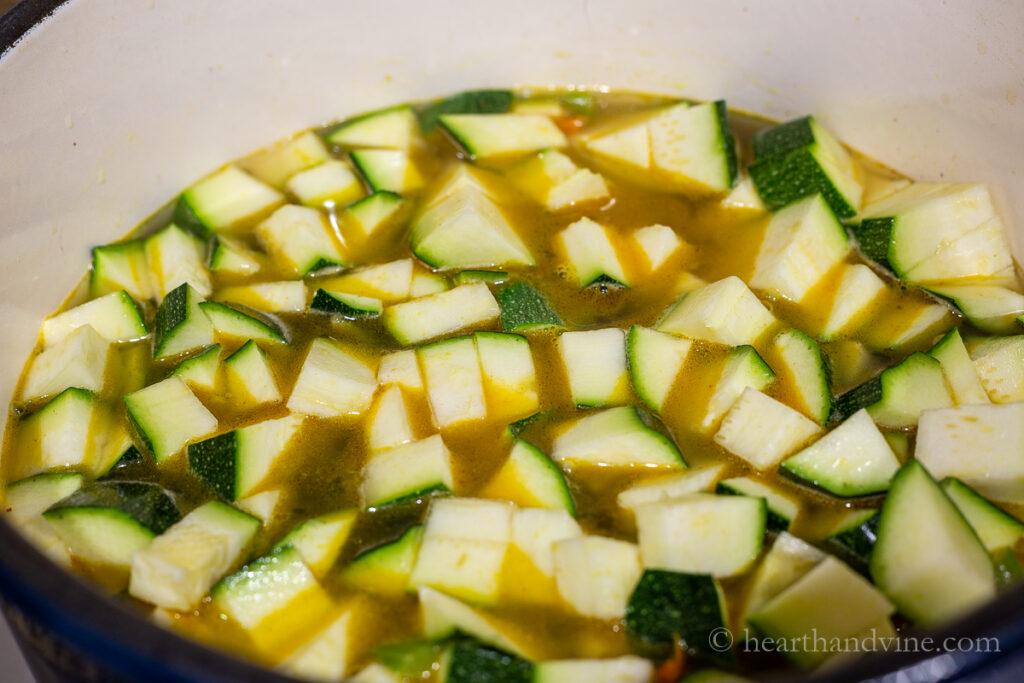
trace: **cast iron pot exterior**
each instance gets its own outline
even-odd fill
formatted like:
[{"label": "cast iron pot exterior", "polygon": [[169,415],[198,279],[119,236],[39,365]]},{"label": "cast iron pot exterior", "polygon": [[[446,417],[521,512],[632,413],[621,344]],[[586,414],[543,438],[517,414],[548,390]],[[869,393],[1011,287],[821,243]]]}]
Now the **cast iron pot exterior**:
[{"label": "cast iron pot exterior", "polygon": [[[986,181],[991,185],[1020,256],[1024,221],[1024,175],[1019,169],[1024,119],[1016,98],[1024,93],[1024,58],[1019,40],[1024,4],[956,1],[940,8],[927,0],[852,3],[799,0],[745,4],[730,0],[691,3],[521,0],[510,14],[507,2],[440,0],[421,6],[395,0],[366,3],[332,2],[100,0],[26,0],[0,19],[0,262],[0,318],[8,321],[0,346],[0,396],[8,399],[41,318],[56,306],[88,265],[88,245],[116,239],[196,178],[221,164],[288,132],[393,102],[428,97],[474,87],[517,84],[623,88],[729,100],[730,105],[783,119],[814,111],[848,143],[918,178]],[[178,637],[49,562],[0,518],[0,602],[40,681],[287,681],[283,677]],[[1023,585],[933,636],[997,638],[999,651],[901,652],[872,656],[809,678],[824,681],[1020,680],[1024,671],[1024,591]]]}]

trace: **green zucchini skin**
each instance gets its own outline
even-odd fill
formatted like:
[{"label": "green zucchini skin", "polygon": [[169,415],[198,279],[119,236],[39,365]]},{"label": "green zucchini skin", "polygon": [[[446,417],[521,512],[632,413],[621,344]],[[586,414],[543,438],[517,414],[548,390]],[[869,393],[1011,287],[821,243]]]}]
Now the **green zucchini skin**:
[{"label": "green zucchini skin", "polygon": [[687,647],[702,657],[730,666],[734,665],[734,656],[730,649],[720,653],[712,647],[711,636],[719,629],[724,629],[726,621],[721,588],[711,575],[681,573],[662,570],[646,569],[629,600],[625,620],[627,632],[649,651],[663,654],[670,651],[677,639],[681,639]]},{"label": "green zucchini skin", "polygon": [[419,112],[420,127],[425,135],[434,131],[440,123],[440,116],[447,114],[470,114],[503,113],[507,112],[511,109],[514,99],[513,93],[507,90],[493,89],[485,89],[465,92],[436,101]]},{"label": "green zucchini skin", "polygon": [[498,289],[497,298],[501,311],[500,318],[503,330],[507,332],[519,332],[548,327],[563,327],[564,323],[562,319],[540,292],[529,284],[524,282],[517,282]]},{"label": "green zucchini skin", "polygon": [[65,511],[78,508],[110,508],[123,512],[154,534],[159,534],[181,519],[181,514],[170,493],[158,485],[147,482],[125,481],[102,481],[83,487],[47,509],[46,515],[61,515]]}]

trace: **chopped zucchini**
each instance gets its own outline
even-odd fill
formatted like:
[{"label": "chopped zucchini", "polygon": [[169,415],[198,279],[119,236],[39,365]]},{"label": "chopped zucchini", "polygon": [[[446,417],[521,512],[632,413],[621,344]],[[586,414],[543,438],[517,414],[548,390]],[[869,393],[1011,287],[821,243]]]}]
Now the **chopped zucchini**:
[{"label": "chopped zucchini", "polygon": [[570,490],[563,474],[556,464],[535,446],[521,439],[517,439],[507,459],[503,465],[481,490],[479,496],[508,500],[522,507],[534,507],[566,511],[571,515],[575,515],[575,508]]},{"label": "chopped zucchini", "polygon": [[328,338],[317,338],[311,344],[287,404],[290,411],[322,417],[335,417],[361,413],[369,407],[377,385],[374,371],[361,360]]},{"label": "chopped zucchini", "polygon": [[373,192],[390,192],[398,194],[416,191],[424,184],[423,175],[417,167],[410,154],[404,150],[380,149],[359,149],[349,152],[352,163],[363,177]]},{"label": "chopped zucchini", "polygon": [[552,459],[570,466],[583,465],[682,468],[686,466],[681,453],[671,440],[645,424],[634,407],[619,407],[588,414],[555,438],[552,448]]},{"label": "chopped zucchini", "polygon": [[823,547],[866,574],[877,538],[880,515],[877,509],[859,509],[853,508],[842,513],[826,532],[822,543]]},{"label": "chopped zucchini", "polygon": [[635,325],[630,328],[626,338],[626,356],[634,389],[647,406],[656,411],[661,411],[676,379],[688,356],[692,344],[691,340]]},{"label": "chopped zucchini", "polygon": [[866,410],[862,409],[810,446],[780,464],[786,472],[838,496],[856,496],[877,493],[887,490],[890,481],[900,466],[900,462]]},{"label": "chopped zucchini", "polygon": [[781,532],[789,530],[801,509],[800,502],[778,488],[751,477],[735,477],[720,481],[715,488],[716,494],[737,495],[764,499],[766,508],[766,531]]},{"label": "chopped zucchini", "polygon": [[697,468],[678,474],[635,485],[622,491],[617,498],[618,505],[623,508],[635,510],[641,505],[674,499],[693,493],[707,492],[713,488],[725,469],[721,463]]},{"label": "chopped zucchini", "polygon": [[402,344],[410,345],[425,341],[497,319],[500,314],[500,307],[486,284],[478,282],[459,286],[447,291],[433,294],[389,307],[383,313],[382,320],[386,329]]},{"label": "chopped zucchini", "polygon": [[633,234],[634,239],[649,262],[651,271],[657,271],[674,256],[681,251],[686,244],[673,229],[664,225],[656,224],[637,229]]},{"label": "chopped zucchini", "polygon": [[558,337],[558,349],[567,374],[571,400],[578,406],[593,407],[624,403],[630,397],[629,376],[626,365],[625,333],[616,327],[604,329],[565,332]]},{"label": "chopped zucchini", "polygon": [[829,371],[825,356],[816,341],[797,329],[792,329],[778,335],[772,342],[772,353],[778,360],[775,366],[784,387],[783,391],[794,399],[794,406],[823,426],[828,420],[832,411],[832,398],[829,379]]},{"label": "chopped zucchini", "polygon": [[322,288],[330,291],[343,292],[360,296],[379,299],[385,303],[395,303],[409,298],[414,274],[413,260],[409,258],[361,268],[347,272],[343,275],[319,282]]},{"label": "chopped zucchini", "polygon": [[625,622],[627,632],[654,653],[664,655],[670,653],[680,639],[688,648],[702,657],[732,665],[734,658],[730,648],[721,653],[716,647],[720,642],[711,639],[714,634],[725,629],[728,619],[722,588],[717,580],[705,574],[691,574],[646,568],[630,597]]},{"label": "chopped zucchini", "polygon": [[560,540],[553,544],[554,573],[561,596],[580,614],[601,619],[619,619],[626,616],[629,599],[642,573],[639,550],[635,544],[619,540],[597,536],[582,536]]},{"label": "chopped zucchini", "polygon": [[850,248],[847,234],[820,194],[789,205],[774,214],[768,224],[749,283],[751,288],[780,296],[798,303],[834,268],[844,260]]},{"label": "chopped zucchini", "polygon": [[1024,451],[1024,402],[1004,405],[970,405],[924,412],[919,423],[914,457],[936,478],[955,477],[989,499],[1009,503],[1024,503],[1024,461],[1018,455]]},{"label": "chopped zucchini", "polygon": [[993,552],[1001,548],[1008,547],[1012,548],[1024,535],[1024,523],[997,506],[993,504],[962,482],[954,478],[946,478],[941,483],[942,489],[969,523],[989,552]]},{"label": "chopped zucchini", "polygon": [[569,264],[572,268],[577,285],[582,288],[601,282],[609,282],[626,286],[630,286],[630,280],[625,272],[615,247],[609,236],[607,228],[584,216],[571,224],[557,235],[559,242]]},{"label": "chopped zucchini", "polygon": [[777,321],[739,277],[731,276],[685,294],[673,305],[656,326],[657,330],[695,339],[701,339],[733,346],[748,344],[755,345]]},{"label": "chopped zucchini", "polygon": [[293,281],[271,282],[242,286],[232,286],[219,289],[216,295],[218,301],[225,301],[268,312],[300,312],[306,310],[307,300],[307,289],[304,282],[297,280]]},{"label": "chopped zucchini", "polygon": [[554,544],[567,539],[584,537],[580,524],[571,516],[573,510],[528,507],[515,510],[512,522],[512,534],[513,544],[526,555],[541,574],[548,577],[553,577],[555,572]]},{"label": "chopped zucchini", "polygon": [[901,363],[886,370],[877,377],[848,392],[836,399],[835,408],[837,413],[845,418],[865,407],[872,419],[881,426],[896,429],[914,426],[923,412],[952,406],[953,402],[939,361],[918,351],[908,357]]},{"label": "chopped zucchini", "polygon": [[383,450],[411,442],[415,438],[412,424],[402,389],[399,385],[391,384],[378,393],[366,425],[367,441],[371,452]]},{"label": "chopped zucchini", "polygon": [[285,451],[288,443],[299,430],[303,422],[302,416],[292,415],[287,417],[265,421],[225,433],[190,445],[187,450],[187,458],[190,470],[218,494],[227,500],[234,501],[247,496],[254,492],[267,476]]},{"label": "chopped zucchini", "polygon": [[949,286],[927,285],[928,291],[952,302],[963,314],[972,325],[980,330],[995,334],[1011,334],[1019,329],[1018,320],[1024,313],[1024,294],[999,286],[971,284],[969,285]]},{"label": "chopped zucchini", "polygon": [[401,501],[425,497],[434,493],[447,492],[453,490],[451,455],[440,436],[436,434],[425,439],[414,441],[374,454],[364,467],[361,493],[364,508],[378,508]]},{"label": "chopped zucchini", "polygon": [[489,415],[508,420],[515,420],[537,412],[539,408],[538,384],[531,350],[529,342],[520,335],[491,332],[476,332],[473,337],[480,363]]},{"label": "chopped zucchini", "polygon": [[969,524],[920,463],[913,460],[902,467],[894,478],[882,509],[877,539],[870,563],[871,576],[875,583],[906,617],[923,626],[941,623],[963,614],[993,597],[996,590],[994,568],[988,553]]},{"label": "chopped zucchini", "polygon": [[405,204],[405,199],[393,192],[383,190],[375,192],[349,205],[341,214],[342,222],[349,234],[356,232],[354,236],[361,240],[365,241],[375,235],[382,235],[389,228],[396,224],[400,211]]},{"label": "chopped zucchini", "polygon": [[928,355],[939,361],[953,398],[957,405],[989,403],[989,399],[982,384],[977,371],[964,344],[958,329],[954,328],[948,333],[928,351]]},{"label": "chopped zucchini", "polygon": [[527,282],[516,282],[499,289],[497,294],[500,310],[500,318],[503,329],[507,332],[526,332],[554,327],[562,327],[564,324],[561,318],[552,308],[545,297]]},{"label": "chopped zucchini", "polygon": [[310,306],[310,310],[330,314],[346,320],[356,320],[379,317],[383,309],[383,303],[380,299],[341,292],[334,292],[321,288],[316,291]]},{"label": "chopped zucchini", "polygon": [[207,242],[175,224],[171,224],[157,233],[146,239],[145,248],[155,294],[159,297],[164,297],[182,284],[189,283],[204,297],[211,293],[212,286],[206,266],[207,262],[206,255]]},{"label": "chopped zucchini", "polygon": [[171,374],[180,378],[192,389],[198,388],[208,390],[213,390],[217,382],[219,372],[221,347],[219,344],[215,344],[197,355],[182,361]]},{"label": "chopped zucchini", "polygon": [[851,228],[863,253],[907,282],[918,284],[936,283],[946,285],[962,283],[1002,285],[1012,283],[1015,278],[1010,248],[1003,225],[995,211],[987,187],[977,184],[914,183],[865,209]]},{"label": "chopped zucchini", "polygon": [[534,679],[534,665],[526,659],[471,641],[459,640],[454,643],[444,661],[443,678],[444,683],[531,683]]},{"label": "chopped zucchini", "polygon": [[321,164],[330,158],[330,154],[318,136],[312,132],[307,132],[263,150],[242,160],[239,164],[243,170],[254,176],[261,181],[280,189],[290,177],[304,170]]},{"label": "chopped zucchini", "polygon": [[569,143],[559,128],[547,116],[500,113],[496,114],[444,114],[439,117],[440,124],[466,151],[471,159],[486,161],[523,155],[549,148],[564,147]]},{"label": "chopped zucchini", "polygon": [[285,204],[257,226],[254,232],[261,245],[277,265],[291,272],[294,276],[299,277],[327,268],[345,266],[345,259],[333,236],[325,215],[317,209],[290,204]]},{"label": "chopped zucchini", "polygon": [[215,334],[229,336],[240,339],[282,343],[288,343],[282,328],[274,321],[261,318],[254,312],[248,313],[218,302],[208,302],[200,302],[199,306],[209,319],[213,327]]},{"label": "chopped zucchini", "polygon": [[409,591],[408,582],[413,570],[423,534],[423,526],[413,526],[406,530],[398,539],[375,547],[358,555],[340,574],[342,581],[359,589],[388,596],[400,596]]},{"label": "chopped zucchini", "polygon": [[183,354],[212,345],[214,341],[214,330],[211,321],[200,306],[203,300],[199,293],[186,282],[168,293],[161,303],[154,320],[154,334],[153,355],[154,359],[162,359]]},{"label": "chopped zucchini", "polygon": [[1024,334],[1015,336],[987,339],[976,345],[971,351],[971,358],[985,391],[993,403],[1005,404],[1024,400]]},{"label": "chopped zucchini", "polygon": [[154,483],[110,481],[93,483],[78,490],[49,507],[43,515],[68,546],[73,555],[89,563],[124,569],[130,568],[133,554],[148,545],[153,539],[179,520],[181,515],[173,499],[168,492]]},{"label": "chopped zucchini", "polygon": [[97,333],[91,325],[83,325],[60,341],[48,347],[33,359],[21,389],[21,400],[30,401],[58,394],[71,386],[97,393],[103,390],[110,356],[111,344]]},{"label": "chopped zucchini", "polygon": [[633,655],[626,655],[618,657],[601,659],[575,659],[553,660],[537,663],[532,683],[576,683],[580,681],[586,681],[590,683],[649,683],[654,673],[654,665],[650,660]]},{"label": "chopped zucchini", "polygon": [[644,567],[725,577],[743,572],[754,563],[760,554],[766,529],[767,508],[765,498],[742,495],[716,495],[696,493],[673,499],[643,505],[636,507],[637,538]]},{"label": "chopped zucchini", "polygon": [[221,171],[198,182],[181,195],[175,213],[175,221],[183,212],[191,219],[189,227],[194,228],[202,235],[207,231],[219,232],[243,226],[283,203],[284,197],[276,190],[234,166],[229,166]]},{"label": "chopped zucchini", "polygon": [[460,165],[427,200],[423,210],[413,222],[410,240],[413,253],[430,266],[446,269],[485,268],[517,265],[534,266],[534,258],[492,197],[488,194],[476,173]]},{"label": "chopped zucchini", "polygon": [[357,516],[357,510],[349,508],[305,520],[296,526],[277,543],[275,547],[290,545],[296,548],[306,564],[318,579],[322,579],[332,567],[341,553],[353,529]]},{"label": "chopped zucchini", "polygon": [[204,437],[217,429],[218,420],[190,390],[181,378],[173,376],[128,395],[124,398],[128,415],[134,424],[143,442],[159,463],[178,453],[191,441]]},{"label": "chopped zucchini", "polygon": [[793,409],[752,388],[748,387],[724,417],[720,430],[714,435],[714,441],[730,452],[745,460],[759,470],[768,470],[774,468],[776,464],[822,431],[821,427]]},{"label": "chopped zucchini", "polygon": [[852,264],[843,267],[842,275],[836,288],[833,301],[820,335],[821,339],[827,341],[850,335],[865,325],[882,304],[887,290],[885,282],[874,273],[869,267],[862,264]]},{"label": "chopped zucchini", "polygon": [[182,610],[194,609],[213,585],[241,559],[261,525],[258,519],[222,503],[214,501],[200,506],[170,527],[151,543],[134,554],[131,561],[131,577],[129,592],[132,596],[163,608]]},{"label": "chopped zucchini", "polygon": [[714,431],[718,428],[721,421],[748,387],[761,392],[775,380],[775,373],[752,346],[744,345],[732,349],[728,356],[717,381],[700,425],[701,429],[706,432]]},{"label": "chopped zucchini", "polygon": [[508,112],[511,108],[514,100],[514,95],[511,91],[505,90],[490,89],[469,91],[435,101],[418,113],[421,129],[425,134],[429,134],[438,126],[440,116],[446,114],[477,114],[500,113]]},{"label": "chopped zucchini", "polygon": [[154,297],[154,287],[146,253],[145,240],[135,239],[125,242],[99,246],[92,248],[92,266],[90,274],[90,298],[96,298],[114,292],[124,290],[132,297],[139,300],[147,300]]},{"label": "chopped zucchini", "polygon": [[90,325],[106,340],[112,343],[123,343],[141,340],[149,334],[141,311],[135,301],[125,291],[118,291],[92,300],[47,319],[42,323],[41,334],[44,347],[48,347],[61,341],[81,326]]},{"label": "chopped zucchini", "polygon": [[827,554],[783,530],[776,537],[773,544],[760,563],[755,573],[747,599],[744,614],[749,616],[795,582],[827,557]]},{"label": "chopped zucchini", "polygon": [[787,656],[800,666],[811,666],[832,655],[828,648],[817,648],[813,646],[819,637],[828,642],[843,642],[893,614],[895,609],[885,596],[861,576],[833,557],[826,557],[791,585],[748,616],[748,622],[757,630],[768,637],[785,640],[779,642],[808,643],[809,647],[786,652]]},{"label": "chopped zucchini", "polygon": [[418,138],[418,121],[415,113],[409,105],[400,105],[358,116],[344,122],[325,137],[329,143],[347,147],[363,147],[393,149],[409,149]]},{"label": "chopped zucchini", "polygon": [[250,249],[239,242],[224,235],[220,235],[213,239],[209,262],[209,270],[214,273],[245,277],[259,272],[265,264],[264,256]]},{"label": "chopped zucchini", "polygon": [[344,162],[336,159],[330,159],[316,166],[292,175],[287,181],[285,187],[289,193],[297,198],[301,204],[310,207],[333,207],[344,206],[363,198],[365,193],[361,182],[351,167]]},{"label": "chopped zucchini", "polygon": [[853,161],[844,147],[814,117],[804,117],[760,131],[754,137],[755,162],[748,170],[761,198],[767,207],[774,210],[807,196],[820,193],[838,217],[849,218],[857,214],[860,207],[862,192]]},{"label": "chopped zucchini", "polygon": [[382,357],[380,363],[377,376],[378,382],[382,387],[391,384],[396,384],[412,391],[420,391],[424,388],[415,350],[408,349],[391,353]]},{"label": "chopped zucchini", "polygon": [[433,343],[419,348],[417,354],[421,366],[434,421],[440,428],[444,429],[463,422],[481,420],[487,415],[488,408],[484,389],[482,372],[473,336],[464,336]]}]

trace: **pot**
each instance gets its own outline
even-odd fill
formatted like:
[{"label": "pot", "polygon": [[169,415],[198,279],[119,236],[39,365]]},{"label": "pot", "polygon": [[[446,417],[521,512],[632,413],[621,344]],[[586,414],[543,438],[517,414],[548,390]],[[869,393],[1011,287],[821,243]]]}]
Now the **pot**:
[{"label": "pot", "polygon": [[[1020,42],[1024,5],[990,0],[935,3],[925,0],[847,2],[704,0],[673,4],[656,0],[520,0],[514,5],[476,0],[436,0],[432,3],[244,0],[26,0],[0,20],[0,253],[0,396],[8,400],[43,316],[55,308],[89,265],[89,247],[121,236],[193,181],[226,161],[298,129],[385,105],[479,87],[519,84],[622,88],[728,101],[732,107],[782,119],[814,112],[846,143],[916,178],[988,182],[1008,226],[1018,258],[1024,253],[1024,174],[1019,166],[1024,132],[1024,50]],[[165,632],[52,565],[0,520],[0,593],[10,620],[40,680],[279,681],[283,679]],[[942,631],[941,635],[998,637],[999,652],[901,652],[863,659],[818,676],[834,680],[881,678],[912,680],[1013,678],[1024,666],[1024,586]]]}]

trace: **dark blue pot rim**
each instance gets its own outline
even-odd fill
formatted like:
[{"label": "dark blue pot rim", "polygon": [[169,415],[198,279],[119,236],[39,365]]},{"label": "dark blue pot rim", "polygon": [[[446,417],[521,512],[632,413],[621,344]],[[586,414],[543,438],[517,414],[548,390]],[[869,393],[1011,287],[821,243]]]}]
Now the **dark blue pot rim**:
[{"label": "dark blue pot rim", "polygon": [[[291,679],[197,644],[155,625],[138,611],[109,598],[93,586],[53,564],[0,518],[0,595],[5,603],[39,626],[109,670],[127,678],[168,683],[194,683],[232,681],[255,683],[288,683]],[[768,674],[771,680],[839,683],[862,681],[913,683],[940,680],[994,680],[985,671],[1001,670],[999,676],[1024,669],[1024,584],[1000,595],[996,600],[942,629],[912,634],[941,643],[950,638],[995,638],[999,652],[963,651],[936,653],[907,651],[886,653],[855,659],[846,665],[809,674]],[[23,0],[0,18],[0,58],[33,28],[39,25],[70,0]]]}]

